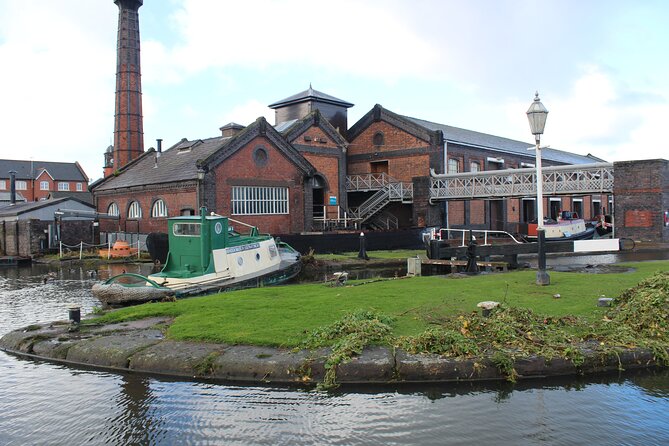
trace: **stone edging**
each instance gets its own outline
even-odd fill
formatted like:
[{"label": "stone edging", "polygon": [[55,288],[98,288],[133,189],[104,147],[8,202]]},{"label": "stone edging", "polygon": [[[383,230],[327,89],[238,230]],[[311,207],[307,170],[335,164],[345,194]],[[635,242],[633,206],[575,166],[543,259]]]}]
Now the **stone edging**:
[{"label": "stone edging", "polygon": [[[325,374],[325,362],[328,350],[311,351],[266,347],[171,341],[166,339],[156,325],[170,323],[167,318],[152,318],[139,321],[87,328],[80,332],[70,332],[67,321],[32,326],[10,332],[0,338],[0,349],[17,355],[80,366],[165,375],[174,377],[260,383],[307,384],[322,381]],[[433,355],[413,354],[384,347],[369,347],[359,356],[337,367],[337,381],[341,383],[415,383],[490,380],[505,380],[506,376],[487,358],[461,360]],[[585,362],[577,368],[571,361],[561,358],[546,360],[540,357],[518,358],[513,365],[520,379],[596,373],[625,369],[649,368],[657,365],[653,353],[647,350],[627,349],[616,355],[602,357],[593,351],[584,350]]]}]

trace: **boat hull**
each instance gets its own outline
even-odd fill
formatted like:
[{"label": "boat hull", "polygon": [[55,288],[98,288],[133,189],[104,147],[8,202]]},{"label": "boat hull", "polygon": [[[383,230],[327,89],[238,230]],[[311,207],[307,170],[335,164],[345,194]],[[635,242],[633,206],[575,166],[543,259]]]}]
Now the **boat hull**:
[{"label": "boat hull", "polygon": [[136,304],[167,299],[180,298],[243,289],[276,285],[282,284],[296,277],[301,270],[301,261],[298,255],[289,253],[282,254],[282,259],[279,267],[270,271],[262,271],[256,274],[251,274],[234,278],[225,278],[218,280],[211,280],[201,281],[193,280],[187,283],[180,283],[178,287],[172,288],[164,286],[155,286],[148,284],[144,286],[135,286],[121,283],[95,284],[92,289],[92,294],[107,306],[116,306]]}]

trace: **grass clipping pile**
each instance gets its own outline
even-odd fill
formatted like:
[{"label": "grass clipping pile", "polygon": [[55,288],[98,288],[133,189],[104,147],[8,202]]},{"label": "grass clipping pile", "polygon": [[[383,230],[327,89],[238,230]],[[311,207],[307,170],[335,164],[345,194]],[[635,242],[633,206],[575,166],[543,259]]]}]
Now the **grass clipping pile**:
[{"label": "grass clipping pile", "polygon": [[535,355],[549,359],[558,357],[570,360],[578,367],[585,361],[584,350],[605,357],[618,354],[624,348],[644,348],[652,350],[657,361],[669,367],[669,271],[656,274],[623,293],[601,321],[593,323],[574,316],[558,317],[541,316],[528,309],[499,305],[487,318],[476,312],[455,316],[440,316],[433,314],[424,316],[433,327],[416,336],[392,336],[393,318],[374,312],[361,310],[346,315],[340,321],[311,333],[304,346],[310,348],[326,346],[332,348],[326,364],[326,377],[320,388],[336,388],[336,370],[338,365],[361,353],[365,345],[383,345],[401,348],[411,353],[426,353],[455,358],[489,358],[510,381],[515,381],[518,376],[514,368],[515,359]]}]

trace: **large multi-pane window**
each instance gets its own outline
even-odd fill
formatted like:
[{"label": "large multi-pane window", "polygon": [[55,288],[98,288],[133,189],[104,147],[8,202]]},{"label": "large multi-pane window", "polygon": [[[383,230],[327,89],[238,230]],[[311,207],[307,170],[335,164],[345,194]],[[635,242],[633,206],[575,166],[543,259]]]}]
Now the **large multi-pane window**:
[{"label": "large multi-pane window", "polygon": [[119,208],[117,204],[114,202],[110,204],[107,209],[107,214],[111,216],[119,216],[120,214]]},{"label": "large multi-pane window", "polygon": [[27,182],[23,180],[18,180],[15,182],[15,186],[16,190],[27,190]]},{"label": "large multi-pane window", "polygon": [[159,217],[167,217],[168,213],[166,204],[165,203],[162,199],[159,199],[154,202],[152,209],[152,217],[156,218]]},{"label": "large multi-pane window", "polygon": [[81,183],[76,183],[76,190],[79,191],[83,191],[83,184]]},{"label": "large multi-pane window", "polygon": [[40,184],[40,190],[44,191],[48,191],[49,189],[49,182],[47,181],[41,181]]},{"label": "large multi-pane window", "polygon": [[69,183],[65,182],[59,182],[58,185],[58,190],[61,191],[69,191]]},{"label": "large multi-pane window", "polygon": [[449,158],[448,161],[448,173],[458,173],[460,169],[459,170],[460,163],[459,165],[459,160],[454,158]]},{"label": "large multi-pane window", "polygon": [[133,201],[130,205],[128,209],[128,219],[140,219],[142,216],[141,209],[139,204],[137,201]]},{"label": "large multi-pane window", "polygon": [[480,163],[477,161],[471,161],[470,166],[470,172],[478,172],[481,170],[480,167]]},{"label": "large multi-pane window", "polygon": [[269,187],[247,186],[234,186],[232,189],[232,215],[239,215],[279,214],[286,214],[289,212],[288,199],[289,197],[288,188],[284,187]]}]

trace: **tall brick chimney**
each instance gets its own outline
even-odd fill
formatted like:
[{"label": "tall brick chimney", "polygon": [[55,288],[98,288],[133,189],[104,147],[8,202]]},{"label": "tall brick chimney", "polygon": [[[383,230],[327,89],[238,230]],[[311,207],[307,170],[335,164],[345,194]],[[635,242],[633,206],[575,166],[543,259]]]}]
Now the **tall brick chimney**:
[{"label": "tall brick chimney", "polygon": [[142,101],[141,92],[139,15],[138,10],[143,4],[143,0],[113,0],[119,9],[117,48],[117,58],[114,135],[113,154],[113,169],[105,169],[105,176],[121,168],[144,152],[143,143]]}]

